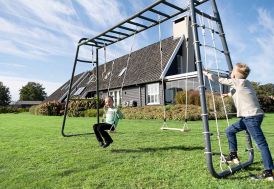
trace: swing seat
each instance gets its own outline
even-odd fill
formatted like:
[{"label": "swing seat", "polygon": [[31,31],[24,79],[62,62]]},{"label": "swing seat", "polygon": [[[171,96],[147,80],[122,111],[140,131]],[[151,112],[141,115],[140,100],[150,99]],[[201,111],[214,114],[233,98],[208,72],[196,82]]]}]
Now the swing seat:
[{"label": "swing seat", "polygon": [[188,128],[172,128],[166,127],[162,127],[161,130],[174,130],[183,132],[187,132],[191,130]]}]

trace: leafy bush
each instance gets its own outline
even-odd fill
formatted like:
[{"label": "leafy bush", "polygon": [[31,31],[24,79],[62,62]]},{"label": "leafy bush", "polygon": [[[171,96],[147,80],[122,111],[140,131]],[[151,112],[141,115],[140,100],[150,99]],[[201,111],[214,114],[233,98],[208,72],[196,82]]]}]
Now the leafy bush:
[{"label": "leafy bush", "polygon": [[[215,107],[218,114],[223,114],[224,117],[225,115],[225,111],[226,108],[227,113],[236,113],[236,108],[234,104],[233,99],[231,97],[227,97],[223,98],[224,100],[225,108],[224,107],[222,99],[220,95],[218,94],[214,94]],[[211,112],[214,116],[214,105],[213,101],[212,94],[208,93],[206,93],[206,98],[208,111]],[[230,114],[229,114],[230,116],[232,115]]]},{"label": "leafy bush", "polygon": [[61,115],[61,113],[60,113],[62,109],[62,104],[56,101],[48,101],[50,102],[46,102],[39,105],[33,106],[29,109],[29,112],[35,115],[39,115],[56,116]]},{"label": "leafy bush", "polygon": [[[70,102],[68,108],[68,116],[75,117],[80,117],[84,116],[84,111],[91,109],[96,109],[96,98],[93,98],[89,99],[75,99]],[[102,108],[104,105],[104,101],[100,99],[99,100],[99,108]]]},{"label": "leafy bush", "polygon": [[29,112],[34,115],[39,115],[39,113],[38,108],[39,110],[39,105],[36,105],[32,106],[29,108]]},{"label": "leafy bush", "polygon": [[181,91],[176,93],[175,100],[176,104],[186,104],[186,96],[186,94],[188,98],[187,99],[188,102],[187,103],[188,104],[200,106],[200,96],[199,91],[197,91],[191,90],[187,92],[187,95],[185,91]]},{"label": "leafy bush", "polygon": [[274,99],[268,96],[266,96],[260,95],[259,97],[258,95],[259,102],[261,106],[261,108],[262,108],[264,112],[274,112]]},{"label": "leafy bush", "polygon": [[[124,115],[125,119],[163,119],[164,115],[163,108],[165,107],[161,106],[146,106],[144,107],[128,107],[124,108],[121,110]],[[176,105],[170,105],[166,106],[166,118],[169,120],[185,120],[185,116],[186,106],[184,105],[178,104]],[[187,110],[187,115],[186,119],[192,121],[201,119],[201,107],[196,105],[188,105]],[[220,120],[225,118],[225,114],[223,113],[218,113],[217,116]],[[211,113],[209,115],[209,119],[214,119],[214,115],[215,114]]]},{"label": "leafy bush", "polygon": [[[85,117],[96,117],[97,115],[97,109],[90,109],[83,111],[83,114],[81,114]],[[103,116],[104,112],[104,110],[103,109],[99,109],[99,116]]]},{"label": "leafy bush", "polygon": [[9,106],[0,106],[0,113],[19,113],[17,108]]}]

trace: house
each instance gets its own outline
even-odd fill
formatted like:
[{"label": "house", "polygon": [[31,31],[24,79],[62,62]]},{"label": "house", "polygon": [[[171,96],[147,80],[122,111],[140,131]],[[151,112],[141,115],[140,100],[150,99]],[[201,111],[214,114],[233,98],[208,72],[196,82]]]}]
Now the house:
[{"label": "house", "polygon": [[[199,82],[198,84],[197,71],[194,59],[193,39],[191,29],[189,17],[183,17],[173,22],[173,36],[166,39],[162,40],[162,50],[163,54],[162,59],[163,67],[161,68],[160,46],[159,42],[150,45],[131,53],[130,61],[127,68],[126,66],[128,55],[123,56],[99,66],[99,81],[100,85],[99,92],[101,98],[107,96],[109,88],[109,95],[113,96],[116,105],[134,105],[138,106],[153,105],[159,105],[164,103],[174,103],[174,99],[176,92],[188,89],[198,90]],[[93,70],[84,72],[75,76],[72,85],[72,96],[82,98],[88,98],[96,96],[96,71],[94,68]],[[66,99],[68,92],[70,80],[68,81],[58,89],[45,100],[46,101],[56,100],[63,103]],[[126,73],[123,88],[122,85],[124,74]],[[164,95],[166,99],[162,99]]]},{"label": "house", "polygon": [[18,108],[30,108],[31,106],[38,105],[43,102],[41,101],[17,101],[13,103],[12,106]]}]

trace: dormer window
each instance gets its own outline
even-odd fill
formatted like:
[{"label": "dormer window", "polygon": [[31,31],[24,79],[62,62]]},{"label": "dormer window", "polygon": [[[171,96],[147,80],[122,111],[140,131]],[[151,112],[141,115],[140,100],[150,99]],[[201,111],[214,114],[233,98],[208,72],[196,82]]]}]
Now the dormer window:
[{"label": "dormer window", "polygon": [[96,81],[96,76],[92,75],[91,77],[90,75],[90,78],[88,82],[86,83],[88,84]]},{"label": "dormer window", "polygon": [[122,69],[118,76],[121,77],[123,75],[127,68],[126,67]]},{"label": "dormer window", "polygon": [[111,72],[109,72],[105,75],[104,80],[108,79],[109,75],[110,77]]},{"label": "dormer window", "polygon": [[85,88],[86,87],[81,87],[79,88],[78,88],[76,92],[73,94],[76,96],[80,95],[83,91]]}]

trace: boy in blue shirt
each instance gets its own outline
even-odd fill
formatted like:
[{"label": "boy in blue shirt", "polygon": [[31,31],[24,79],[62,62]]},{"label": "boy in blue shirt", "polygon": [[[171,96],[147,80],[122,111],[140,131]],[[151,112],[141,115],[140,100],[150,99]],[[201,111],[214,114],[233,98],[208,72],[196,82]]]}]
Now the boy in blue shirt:
[{"label": "boy in blue shirt", "polygon": [[114,131],[116,128],[118,124],[119,119],[122,119],[123,115],[122,114],[118,109],[113,106],[113,98],[110,96],[109,96],[105,98],[105,108],[107,108],[106,113],[106,118],[105,123],[94,124],[93,127],[94,132],[97,140],[98,140],[100,146],[104,148],[108,147],[113,141],[112,139],[106,130]]}]

